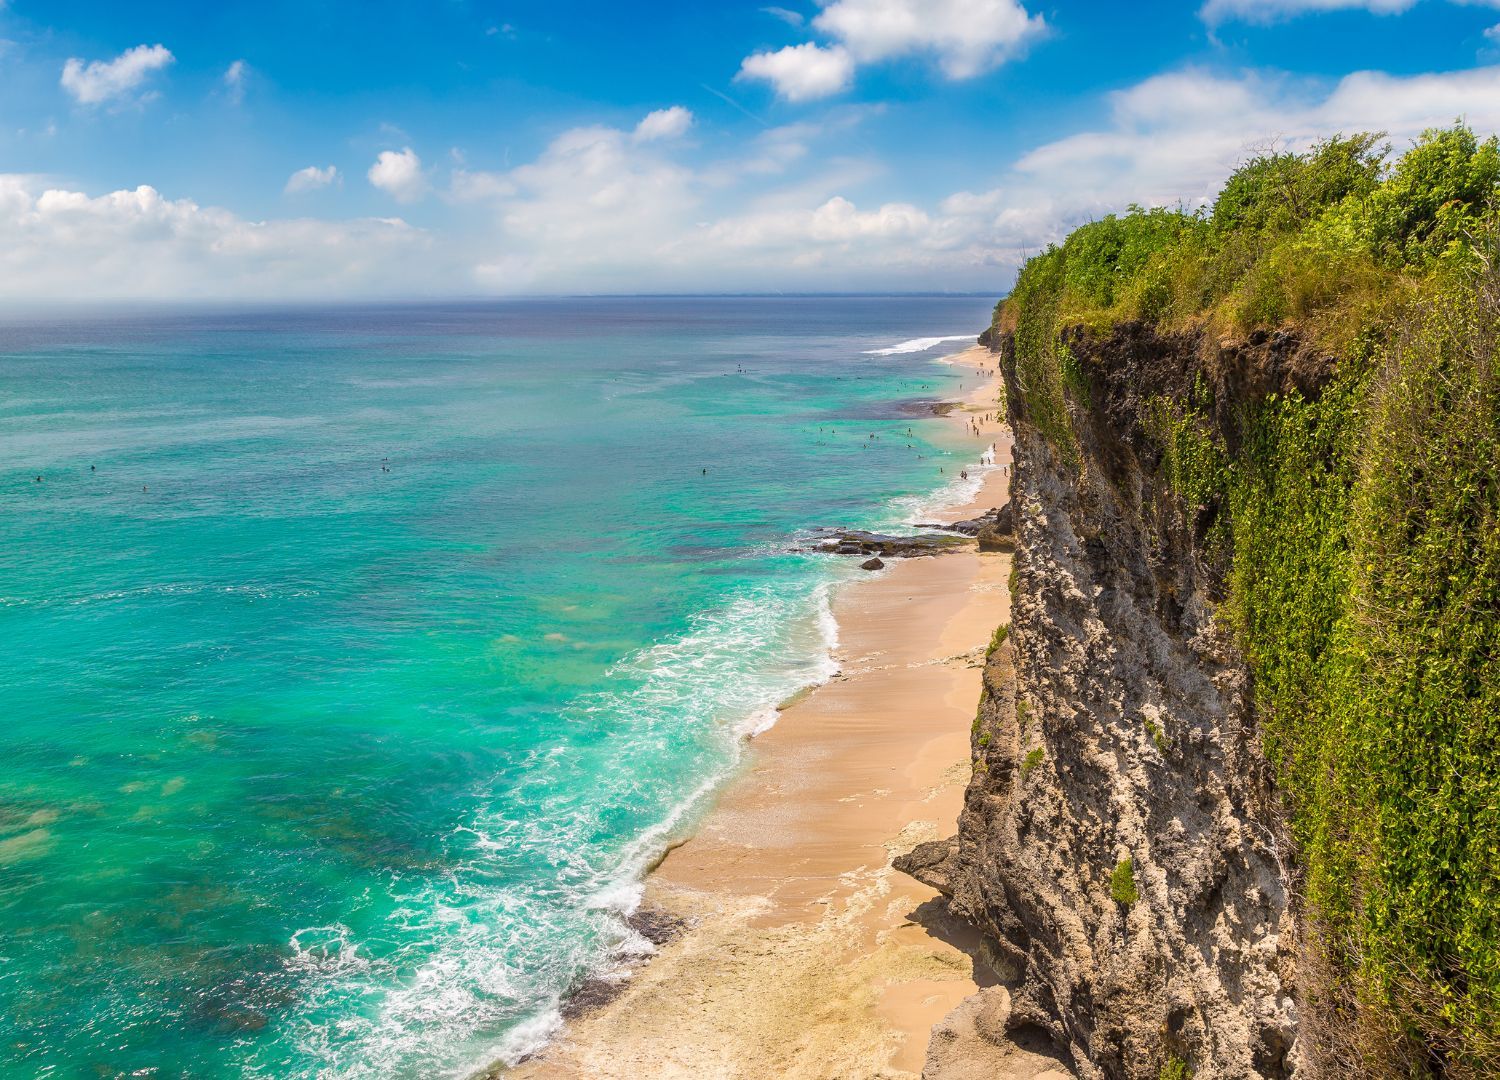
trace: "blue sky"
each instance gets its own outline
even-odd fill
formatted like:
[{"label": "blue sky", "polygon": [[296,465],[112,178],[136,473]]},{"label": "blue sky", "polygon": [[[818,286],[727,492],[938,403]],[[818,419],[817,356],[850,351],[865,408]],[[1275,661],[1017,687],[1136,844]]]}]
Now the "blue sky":
[{"label": "blue sky", "polygon": [[1500,0],[1209,0],[1205,3],[970,0],[594,3],[433,0],[427,3],[182,3],[0,0],[0,287],[11,299],[210,298],[269,299],[592,292],[929,289],[1003,291],[1019,260],[1079,222],[1133,202],[1195,204],[1209,197],[1233,164],[1266,145],[1297,146],[1339,130],[1385,129],[1399,148],[1424,127],[1461,116],[1486,133],[1500,127]]}]

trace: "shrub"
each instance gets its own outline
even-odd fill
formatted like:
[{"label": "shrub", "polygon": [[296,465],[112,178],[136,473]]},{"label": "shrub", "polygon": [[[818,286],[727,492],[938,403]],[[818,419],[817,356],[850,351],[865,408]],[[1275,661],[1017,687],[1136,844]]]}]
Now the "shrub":
[{"label": "shrub", "polygon": [[1110,878],[1110,895],[1115,902],[1128,906],[1138,901],[1139,895],[1133,872],[1133,861],[1129,858],[1119,861]]},{"label": "shrub", "polygon": [[1042,748],[1038,747],[1029,751],[1023,760],[1020,769],[1020,775],[1023,778],[1045,759],[1045,752]]},{"label": "shrub", "polygon": [[1398,161],[1389,178],[1371,193],[1369,213],[1372,245],[1377,253],[1392,263],[1416,263],[1437,255],[1478,227],[1479,215],[1493,203],[1500,178],[1500,145],[1494,136],[1480,144],[1471,130],[1459,124],[1453,128],[1426,130],[1417,144]]},{"label": "shrub", "polygon": [[1174,1055],[1168,1058],[1167,1062],[1163,1065],[1158,1074],[1158,1080],[1190,1080],[1194,1076],[1193,1071],[1187,1062],[1181,1058]]},{"label": "shrub", "polygon": [[1159,753],[1165,755],[1170,747],[1161,728],[1148,717],[1144,723],[1148,734]]}]

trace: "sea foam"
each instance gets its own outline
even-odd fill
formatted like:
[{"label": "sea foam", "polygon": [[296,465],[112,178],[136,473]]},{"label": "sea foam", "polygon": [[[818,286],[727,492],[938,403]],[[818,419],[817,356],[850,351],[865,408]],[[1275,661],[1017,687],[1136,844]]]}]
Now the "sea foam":
[{"label": "sea foam", "polygon": [[944,344],[959,341],[974,341],[974,334],[959,334],[933,337],[926,337],[910,339],[889,347],[864,351],[864,355],[885,356],[900,355],[923,352]]}]

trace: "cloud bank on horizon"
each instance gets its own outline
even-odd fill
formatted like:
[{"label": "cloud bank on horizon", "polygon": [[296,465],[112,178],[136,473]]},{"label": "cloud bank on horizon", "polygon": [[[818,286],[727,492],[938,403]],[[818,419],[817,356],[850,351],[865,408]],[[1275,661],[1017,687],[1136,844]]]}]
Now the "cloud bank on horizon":
[{"label": "cloud bank on horizon", "polygon": [[[1020,261],[1079,223],[1129,204],[1203,206],[1236,163],[1267,146],[1300,148],[1339,131],[1384,130],[1395,146],[1459,117],[1483,133],[1500,130],[1500,68],[1492,3],[1403,0],[1215,0],[1181,8],[1180,47],[1149,71],[1117,58],[1081,89],[1075,65],[1091,47],[1102,58],[1131,30],[1083,3],[1039,14],[1016,0],[835,0],[816,6],[747,8],[701,57],[656,66],[629,86],[608,75],[574,86],[551,64],[526,69],[527,23],[474,25],[474,39],[517,50],[481,79],[429,41],[442,94],[402,73],[387,86],[363,88],[359,70],[340,74],[346,85],[305,88],[299,59],[261,42],[148,27],[151,42],[92,54],[70,47],[91,30],[29,24],[19,2],[0,10],[8,74],[6,158],[23,168],[0,175],[0,288],[9,300],[176,299],[265,300],[588,292],[951,289],[1003,292]],[[1335,37],[1312,50],[1288,45],[1278,26],[1329,18],[1365,43],[1341,58]],[[1388,27],[1407,44],[1407,64],[1384,71],[1369,43]],[[566,34],[576,19],[560,19],[530,49],[596,47]],[[1414,31],[1432,34],[1430,71],[1409,63]],[[597,48],[629,44],[605,26]],[[218,157],[194,149],[193,133],[223,150]]]}]

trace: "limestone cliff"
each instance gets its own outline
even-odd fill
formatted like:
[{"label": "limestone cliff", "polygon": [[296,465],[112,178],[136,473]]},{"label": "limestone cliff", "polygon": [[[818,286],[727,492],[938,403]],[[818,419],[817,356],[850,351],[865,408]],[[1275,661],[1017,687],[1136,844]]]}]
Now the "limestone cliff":
[{"label": "limestone cliff", "polygon": [[[898,865],[950,895],[952,907],[992,936],[1011,990],[1010,1029],[1043,1028],[1084,1078],[1285,1077],[1295,1073],[1297,1012],[1293,996],[1293,930],[1276,803],[1252,719],[1245,666],[1212,616],[1223,587],[1200,542],[1216,508],[1186,508],[1160,488],[1129,386],[1165,387],[1196,376],[1201,341],[1126,328],[1075,349],[1092,349],[1096,399],[1068,460],[1037,430],[1016,377],[1012,339],[998,336],[1016,442],[1012,495],[1017,535],[1011,628],[989,658],[973,738],[974,770],[956,840],[920,848]],[[1230,358],[1223,371],[1280,380],[1300,378],[1270,340]]]}]

